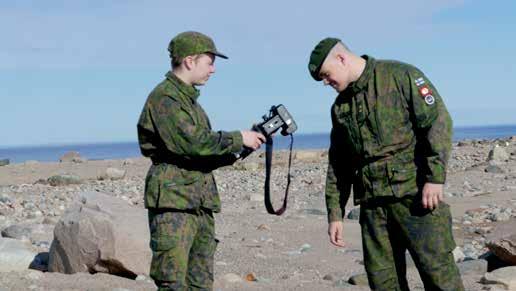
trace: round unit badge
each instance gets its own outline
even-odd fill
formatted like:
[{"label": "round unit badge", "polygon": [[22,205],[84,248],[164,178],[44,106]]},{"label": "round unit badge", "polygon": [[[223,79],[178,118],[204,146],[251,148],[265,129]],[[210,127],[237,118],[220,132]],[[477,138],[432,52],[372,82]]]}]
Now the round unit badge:
[{"label": "round unit badge", "polygon": [[428,103],[426,104],[431,105],[435,103],[435,99],[432,95],[428,95],[424,97],[425,103]]}]

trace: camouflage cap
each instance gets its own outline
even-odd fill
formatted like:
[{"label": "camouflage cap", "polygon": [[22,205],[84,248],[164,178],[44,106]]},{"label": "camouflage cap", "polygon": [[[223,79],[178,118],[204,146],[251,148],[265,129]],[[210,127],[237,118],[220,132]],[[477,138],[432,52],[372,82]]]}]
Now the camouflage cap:
[{"label": "camouflage cap", "polygon": [[211,38],[199,32],[191,31],[187,31],[179,34],[174,37],[170,42],[168,48],[169,53],[171,58],[176,59],[182,59],[187,56],[200,54],[205,53],[211,53],[222,58],[227,59],[227,56],[221,53],[217,50],[213,41]]},{"label": "camouflage cap", "polygon": [[331,49],[340,41],[340,39],[334,38],[329,38],[329,37],[322,40],[316,45],[311,54],[308,66],[309,71],[311,75],[317,82],[322,80],[319,75],[320,70],[323,63]]}]

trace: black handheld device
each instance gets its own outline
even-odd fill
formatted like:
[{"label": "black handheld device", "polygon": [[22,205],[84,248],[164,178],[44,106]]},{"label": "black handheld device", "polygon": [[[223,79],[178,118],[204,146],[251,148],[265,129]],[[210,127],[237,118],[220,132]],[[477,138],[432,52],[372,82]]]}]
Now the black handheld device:
[{"label": "black handheld device", "polygon": [[[297,129],[297,125],[296,123],[284,105],[280,104],[270,108],[268,115],[263,115],[262,117],[263,121],[254,125],[251,129],[254,131],[262,133],[267,139],[271,138],[272,134],[281,129],[281,134],[284,136],[294,133]],[[245,158],[254,151],[249,148],[245,148],[240,154],[240,158]]]}]

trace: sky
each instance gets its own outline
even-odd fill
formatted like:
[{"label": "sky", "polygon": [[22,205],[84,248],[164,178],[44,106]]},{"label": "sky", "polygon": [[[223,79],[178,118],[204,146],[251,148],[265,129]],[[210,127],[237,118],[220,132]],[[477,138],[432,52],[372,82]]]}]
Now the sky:
[{"label": "sky", "polygon": [[330,107],[336,95],[333,89],[311,79],[306,66],[310,52],[321,39],[329,36],[340,38],[357,54],[367,54],[379,59],[393,59],[412,64],[421,69],[434,84],[445,101],[456,126],[516,124],[516,92],[511,86],[516,85],[516,40],[514,36],[516,1],[447,0],[409,1],[303,1],[237,1],[130,1],[0,0],[0,147],[35,145],[136,141],[136,124],[146,97],[170,68],[167,46],[172,37],[183,31],[196,30],[211,36],[219,50],[229,56],[228,60],[216,59],[216,72],[201,90],[200,102],[209,115],[214,130],[247,129],[269,110],[271,105],[284,104],[298,123],[299,133],[322,133],[330,131]]}]

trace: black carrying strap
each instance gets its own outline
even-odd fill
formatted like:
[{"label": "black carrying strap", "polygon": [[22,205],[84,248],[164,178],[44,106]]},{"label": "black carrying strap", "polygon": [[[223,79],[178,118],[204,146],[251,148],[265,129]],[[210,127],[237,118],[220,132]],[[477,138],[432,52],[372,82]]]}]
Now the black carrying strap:
[{"label": "black carrying strap", "polygon": [[289,187],[291,180],[290,170],[291,166],[292,154],[293,140],[293,136],[294,135],[290,134],[291,139],[288,169],[287,183],[285,193],[283,204],[281,208],[277,210],[274,210],[270,197],[270,179],[272,159],[273,147],[273,141],[272,137],[268,137],[266,143],[266,167],[265,184],[264,188],[265,192],[265,196],[264,200],[266,209],[269,214],[281,215],[286,211]]}]

